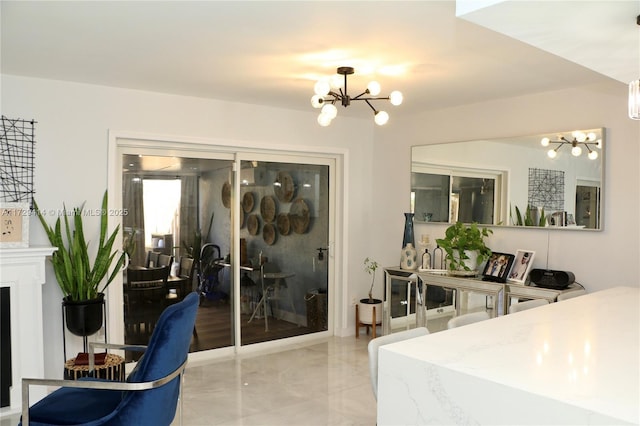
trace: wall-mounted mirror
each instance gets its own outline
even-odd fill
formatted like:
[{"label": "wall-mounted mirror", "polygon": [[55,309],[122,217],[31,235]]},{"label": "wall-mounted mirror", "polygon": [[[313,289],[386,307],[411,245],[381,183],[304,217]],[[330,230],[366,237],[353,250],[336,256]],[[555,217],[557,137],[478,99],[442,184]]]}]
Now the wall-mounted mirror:
[{"label": "wall-mounted mirror", "polygon": [[602,230],[601,210],[605,137],[604,128],[597,128],[526,136],[425,145],[412,147],[411,188],[411,208],[416,222],[431,222],[452,223],[458,221],[503,226],[525,226],[549,229]]}]

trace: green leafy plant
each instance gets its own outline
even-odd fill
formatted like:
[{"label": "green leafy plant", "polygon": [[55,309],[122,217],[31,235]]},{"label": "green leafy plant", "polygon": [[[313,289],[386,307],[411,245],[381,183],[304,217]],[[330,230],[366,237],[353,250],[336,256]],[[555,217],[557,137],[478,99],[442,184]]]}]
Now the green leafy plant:
[{"label": "green leafy plant", "polygon": [[[51,244],[58,249],[53,254],[51,259],[57,281],[66,300],[74,301],[91,300],[97,298],[99,293],[103,293],[120,271],[125,261],[126,256],[124,252],[118,257],[118,250],[113,250],[113,245],[119,231],[119,225],[107,238],[107,192],[105,191],[100,212],[100,234],[96,256],[92,264],[89,259],[89,243],[85,239],[83,227],[83,215],[84,203],[68,213],[64,204],[62,213],[63,221],[58,217],[53,228],[47,223],[44,216],[34,200],[34,208]],[[108,273],[108,278],[102,287],[99,286]],[[109,274],[109,270],[115,260],[115,265]]]},{"label": "green leafy plant", "polygon": [[515,206],[516,219],[513,218],[513,213],[511,216],[512,223],[517,226],[535,226],[544,227],[546,224],[546,217],[543,209],[541,209],[541,214],[538,220],[534,220],[533,211],[529,205],[527,205],[524,216],[521,212],[519,208]]},{"label": "green leafy plant", "polygon": [[491,255],[491,251],[485,244],[484,239],[494,232],[486,228],[480,228],[476,222],[466,225],[461,222],[457,222],[446,229],[444,238],[436,239],[437,244],[446,252],[449,270],[460,270],[471,271],[472,269],[465,264],[465,260],[470,260],[466,252],[469,251],[477,253],[477,263],[479,264]]},{"label": "green leafy plant", "polygon": [[364,261],[364,269],[368,274],[372,276],[371,285],[368,294],[370,304],[373,303],[373,287],[374,289],[376,271],[380,265],[375,261],[367,257]]}]

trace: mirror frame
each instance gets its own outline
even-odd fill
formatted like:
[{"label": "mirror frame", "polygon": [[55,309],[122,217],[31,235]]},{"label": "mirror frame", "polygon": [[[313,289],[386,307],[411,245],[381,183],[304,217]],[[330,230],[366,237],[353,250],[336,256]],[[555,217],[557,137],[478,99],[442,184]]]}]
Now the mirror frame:
[{"label": "mirror frame", "polygon": [[[497,183],[496,196],[497,200],[494,214],[501,223],[483,224],[492,227],[517,228],[569,231],[600,231],[604,230],[605,170],[605,162],[606,128],[600,127],[583,130],[541,133],[541,134],[459,141],[411,146],[410,192],[412,196],[410,207],[414,212],[414,173],[420,173],[415,169],[454,170],[468,171],[472,174],[485,171],[500,175],[504,181]],[[596,182],[597,194],[595,205],[598,211],[597,228],[586,228],[574,225],[558,226],[549,223],[551,219],[551,212],[546,212],[547,222],[546,226],[512,225],[514,215],[512,183],[515,174],[507,158],[491,163],[482,164],[481,156],[486,154],[488,158],[495,158],[490,156],[494,151],[488,150],[489,144],[527,144],[525,153],[518,156],[522,158],[540,158],[522,165],[530,169],[542,168],[553,169],[546,162],[556,161],[556,167],[561,163],[566,163],[583,157],[587,168],[590,160],[599,163],[599,180],[592,175],[582,175],[575,169],[560,169],[565,173],[569,172],[573,173],[571,185],[575,187],[573,193],[575,199],[575,189],[581,181],[590,180]],[[582,140],[577,132],[587,134],[592,132],[597,136],[595,141],[578,142],[577,145],[582,147],[582,154],[578,156],[571,155],[572,143],[576,136],[578,141]],[[459,148],[454,152],[450,148],[455,148],[457,144],[473,144],[481,144],[480,148],[464,149]],[[416,214],[413,222],[422,223],[452,224],[449,217],[447,221],[430,222],[424,220]],[[417,150],[431,151],[432,161],[421,160],[429,154],[418,155]],[[598,158],[594,160],[587,159],[588,150],[598,151]],[[549,158],[544,151],[554,150],[558,154],[556,158]],[[533,157],[527,153],[540,150],[541,157]],[[546,146],[541,143],[543,138],[549,138],[552,142]],[[530,182],[526,180],[527,187],[526,192],[528,205],[528,186]],[[573,205],[574,215],[576,207],[574,199]],[[569,208],[564,212],[572,212]],[[559,219],[556,214],[554,220]],[[430,150],[431,146],[436,150]]]}]

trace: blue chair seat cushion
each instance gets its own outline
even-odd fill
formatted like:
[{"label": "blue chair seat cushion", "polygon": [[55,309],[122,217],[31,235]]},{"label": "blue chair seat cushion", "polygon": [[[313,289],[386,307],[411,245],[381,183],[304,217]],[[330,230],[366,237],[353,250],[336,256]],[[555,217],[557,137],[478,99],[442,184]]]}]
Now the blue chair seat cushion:
[{"label": "blue chair seat cushion", "polygon": [[[122,400],[123,396],[123,391],[80,388],[60,388],[32,406],[29,413],[31,425],[51,425],[51,419],[56,419],[56,425],[67,425],[90,424],[114,413]],[[87,380],[101,381],[95,379]]]}]

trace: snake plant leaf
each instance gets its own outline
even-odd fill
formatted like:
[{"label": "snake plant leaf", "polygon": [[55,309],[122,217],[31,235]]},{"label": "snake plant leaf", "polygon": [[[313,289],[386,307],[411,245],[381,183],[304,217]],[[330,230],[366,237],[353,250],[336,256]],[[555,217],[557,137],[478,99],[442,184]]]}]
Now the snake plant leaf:
[{"label": "snake plant leaf", "polygon": [[[57,281],[65,298],[76,301],[95,299],[115,278],[123,266],[126,254],[112,249],[120,229],[119,224],[110,235],[107,231],[108,222],[107,211],[107,191],[105,191],[102,201],[102,208],[100,212],[100,235],[96,255],[92,263],[89,256],[90,243],[86,240],[83,226],[84,208],[85,203],[73,209],[69,214],[64,203],[62,213],[63,219],[58,217],[53,228],[46,221],[44,215],[34,200],[35,210],[51,244],[58,249],[53,254],[51,260]],[[104,285],[100,285],[108,273],[108,278]]]}]

